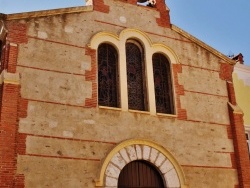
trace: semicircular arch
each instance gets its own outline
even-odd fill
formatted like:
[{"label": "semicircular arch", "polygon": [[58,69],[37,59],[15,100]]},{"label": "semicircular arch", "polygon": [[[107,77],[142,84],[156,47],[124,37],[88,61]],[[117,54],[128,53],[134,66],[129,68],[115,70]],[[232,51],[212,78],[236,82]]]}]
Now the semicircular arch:
[{"label": "semicircular arch", "polygon": [[163,178],[167,187],[188,188],[183,171],[181,167],[177,161],[171,153],[163,147],[154,142],[146,140],[138,139],[134,139],[130,140],[127,140],[117,145],[107,156],[103,162],[100,172],[99,178],[96,182],[96,187],[104,187],[109,188],[118,186],[118,181],[119,175],[122,169],[129,163],[133,161],[140,160],[144,160],[149,162],[157,167]]}]

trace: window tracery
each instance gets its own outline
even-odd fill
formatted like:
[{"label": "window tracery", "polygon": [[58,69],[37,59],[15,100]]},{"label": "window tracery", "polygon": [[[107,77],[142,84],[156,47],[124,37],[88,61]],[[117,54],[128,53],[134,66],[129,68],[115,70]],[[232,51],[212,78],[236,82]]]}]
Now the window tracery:
[{"label": "window tracery", "polygon": [[[174,95],[174,90],[172,78],[172,72],[171,68],[172,64],[178,63],[178,58],[174,52],[168,47],[163,44],[153,44],[146,34],[136,29],[124,29],[119,36],[106,32],[97,33],[91,40],[90,47],[97,50],[98,62],[98,98],[99,106],[103,106],[119,108],[123,111],[133,110],[144,111],[143,113],[148,113],[153,115],[158,114],[165,114],[176,118],[176,113]],[[101,53],[103,44],[111,46],[111,53],[107,57],[108,52]],[[112,56],[111,54],[115,54],[112,61],[116,64],[115,68],[108,68],[110,64],[104,62],[111,62]],[[101,57],[104,61],[99,61]],[[115,83],[110,85],[109,83]]]}]

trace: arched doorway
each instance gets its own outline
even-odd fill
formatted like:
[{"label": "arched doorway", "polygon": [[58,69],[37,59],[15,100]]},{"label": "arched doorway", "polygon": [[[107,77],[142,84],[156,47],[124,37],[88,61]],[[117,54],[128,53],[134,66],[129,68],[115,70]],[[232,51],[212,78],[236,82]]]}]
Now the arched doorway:
[{"label": "arched doorway", "polygon": [[[138,165],[149,169],[153,171],[151,176],[157,176],[160,183],[156,184],[157,185],[150,188],[189,188],[186,182],[185,177],[181,167],[170,152],[163,147],[151,141],[139,139],[131,139],[120,143],[116,147],[111,150],[103,162],[100,171],[99,177],[96,181],[96,187],[115,188],[113,187],[124,188],[139,188],[143,187],[145,188],[149,188],[151,183],[147,186],[142,185],[131,187],[128,185],[122,183],[122,177],[120,181],[120,174],[131,172],[125,168],[134,168],[129,165]],[[128,187],[121,187],[126,186]]]},{"label": "arched doorway", "polygon": [[135,160],[137,161],[133,161],[128,164],[122,169],[118,179],[118,188],[164,188],[164,184],[161,175],[158,171],[153,165],[146,161],[142,160]]}]

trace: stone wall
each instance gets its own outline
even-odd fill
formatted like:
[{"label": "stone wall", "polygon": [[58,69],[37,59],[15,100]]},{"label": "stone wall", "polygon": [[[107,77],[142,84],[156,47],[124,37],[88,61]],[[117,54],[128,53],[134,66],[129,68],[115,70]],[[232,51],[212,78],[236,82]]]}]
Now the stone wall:
[{"label": "stone wall", "polygon": [[[16,39],[18,46],[18,53],[16,65],[16,73],[20,75],[20,100],[25,102],[27,109],[20,108],[18,113],[23,115],[18,117],[18,133],[17,156],[17,174],[24,177],[23,181],[26,188],[45,187],[79,187],[90,188],[95,187],[95,183],[105,158],[116,145],[129,139],[145,139],[155,142],[170,152],[182,167],[188,187],[234,187],[238,185],[237,173],[227,104],[228,100],[227,85],[225,80],[221,78],[221,66],[225,61],[191,40],[167,27],[163,27],[156,22],[156,18],[160,18],[160,12],[155,9],[128,4],[121,1],[104,0],[105,11],[82,11],[75,13],[52,15],[8,21],[9,26],[21,24],[25,28],[27,41],[20,42]],[[174,117],[137,112],[125,111],[119,109],[99,108],[97,104],[96,52],[88,46],[93,35],[103,31],[109,32],[117,35],[126,28],[135,28],[144,32],[153,43],[161,43],[172,49],[178,57],[179,62],[174,71],[176,107],[186,112],[184,117],[180,112]],[[9,27],[10,37],[14,31]]]}]

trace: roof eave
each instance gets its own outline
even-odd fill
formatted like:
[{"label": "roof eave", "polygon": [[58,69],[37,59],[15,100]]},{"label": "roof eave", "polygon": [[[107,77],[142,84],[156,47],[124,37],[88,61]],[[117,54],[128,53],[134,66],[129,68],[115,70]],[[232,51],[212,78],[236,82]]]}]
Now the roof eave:
[{"label": "roof eave", "polygon": [[21,13],[8,14],[4,15],[7,17],[4,19],[9,20],[17,20],[22,19],[33,18],[49,16],[64,14],[73,13],[77,13],[93,11],[93,6],[80,6],[78,7],[63,8],[57,9],[46,10],[38,11],[27,12]]}]

